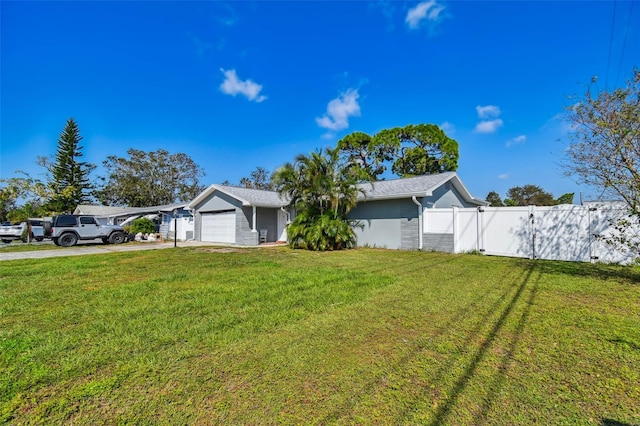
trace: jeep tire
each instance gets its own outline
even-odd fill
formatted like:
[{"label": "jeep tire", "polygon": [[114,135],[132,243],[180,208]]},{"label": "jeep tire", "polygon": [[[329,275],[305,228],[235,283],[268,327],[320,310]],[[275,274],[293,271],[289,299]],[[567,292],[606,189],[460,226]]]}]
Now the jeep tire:
[{"label": "jeep tire", "polygon": [[58,239],[58,241],[59,245],[65,247],[69,247],[73,246],[77,244],[78,238],[74,233],[67,232],[67,233],[62,234]]},{"label": "jeep tire", "polygon": [[124,233],[119,231],[117,231],[112,233],[109,237],[109,243],[114,244],[120,244],[125,242],[126,241],[126,237]]}]

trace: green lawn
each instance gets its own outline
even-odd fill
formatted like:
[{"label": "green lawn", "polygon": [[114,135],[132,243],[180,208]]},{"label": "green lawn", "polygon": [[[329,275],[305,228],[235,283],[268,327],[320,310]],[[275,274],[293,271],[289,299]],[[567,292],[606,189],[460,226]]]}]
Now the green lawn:
[{"label": "green lawn", "polygon": [[0,263],[0,421],[17,424],[50,423],[96,424],[107,423],[178,424],[525,424],[640,424],[640,268],[526,260],[478,256],[362,249],[340,252],[314,253],[283,248],[224,251],[211,248],[172,249]]}]

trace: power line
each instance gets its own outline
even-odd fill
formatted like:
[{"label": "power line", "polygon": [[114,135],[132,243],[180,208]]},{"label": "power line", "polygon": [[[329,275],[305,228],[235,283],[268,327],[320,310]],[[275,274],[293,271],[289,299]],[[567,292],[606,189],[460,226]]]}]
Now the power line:
[{"label": "power line", "polygon": [[605,89],[608,89],[608,80],[611,58],[612,52],[613,38],[615,26],[615,18],[616,12],[617,0],[614,0],[613,4],[614,4],[612,19],[610,35],[608,54],[607,64],[605,78]]},{"label": "power line", "polygon": [[619,79],[626,47],[627,40],[630,30],[631,20],[633,13],[634,0],[630,1],[630,7],[627,22],[627,24],[625,28],[625,32],[623,42],[622,49],[618,66],[618,70],[615,82],[615,86],[617,86]]}]

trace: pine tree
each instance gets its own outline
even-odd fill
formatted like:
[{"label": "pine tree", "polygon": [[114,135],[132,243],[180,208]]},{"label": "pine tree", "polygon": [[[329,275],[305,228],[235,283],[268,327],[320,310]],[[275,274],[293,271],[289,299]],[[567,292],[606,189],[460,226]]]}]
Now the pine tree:
[{"label": "pine tree", "polygon": [[50,184],[53,195],[48,203],[48,209],[53,212],[72,212],[78,204],[86,203],[89,199],[89,192],[93,187],[89,179],[89,174],[96,166],[78,160],[82,157],[82,148],[79,144],[82,139],[77,124],[71,117],[59,137],[57,152],[51,170],[52,178]]}]

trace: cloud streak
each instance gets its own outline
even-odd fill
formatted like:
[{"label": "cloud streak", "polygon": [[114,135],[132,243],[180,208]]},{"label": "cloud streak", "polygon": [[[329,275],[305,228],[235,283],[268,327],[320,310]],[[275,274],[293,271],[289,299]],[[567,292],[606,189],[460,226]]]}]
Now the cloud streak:
[{"label": "cloud streak", "polygon": [[409,10],[405,19],[405,22],[410,29],[414,30],[419,28],[424,21],[436,22],[441,18],[442,13],[446,7],[433,0],[428,1],[419,3],[419,4]]},{"label": "cloud streak", "polygon": [[475,128],[475,132],[485,134],[495,133],[503,124],[503,120],[499,119],[492,120],[485,120],[478,123]]},{"label": "cloud streak", "polygon": [[501,112],[500,108],[498,106],[490,105],[483,106],[477,105],[476,109],[479,119],[485,119],[496,118],[500,116]]},{"label": "cloud streak", "polygon": [[348,89],[347,91],[342,93],[336,98],[332,100],[328,103],[326,112],[323,116],[315,118],[318,126],[332,131],[338,131],[348,128],[349,124],[349,117],[356,116],[360,116],[360,106],[358,102],[359,94],[357,89]]},{"label": "cloud streak", "polygon": [[527,138],[525,135],[521,135],[507,141],[506,143],[506,147],[511,147],[511,146],[525,143]]},{"label": "cloud streak", "polygon": [[221,68],[221,71],[225,77],[225,78],[219,88],[224,93],[235,97],[236,95],[240,94],[244,96],[249,100],[259,103],[267,99],[267,97],[259,93],[262,91],[263,86],[254,82],[249,79],[243,81],[238,78],[235,69],[231,70],[225,70]]}]

